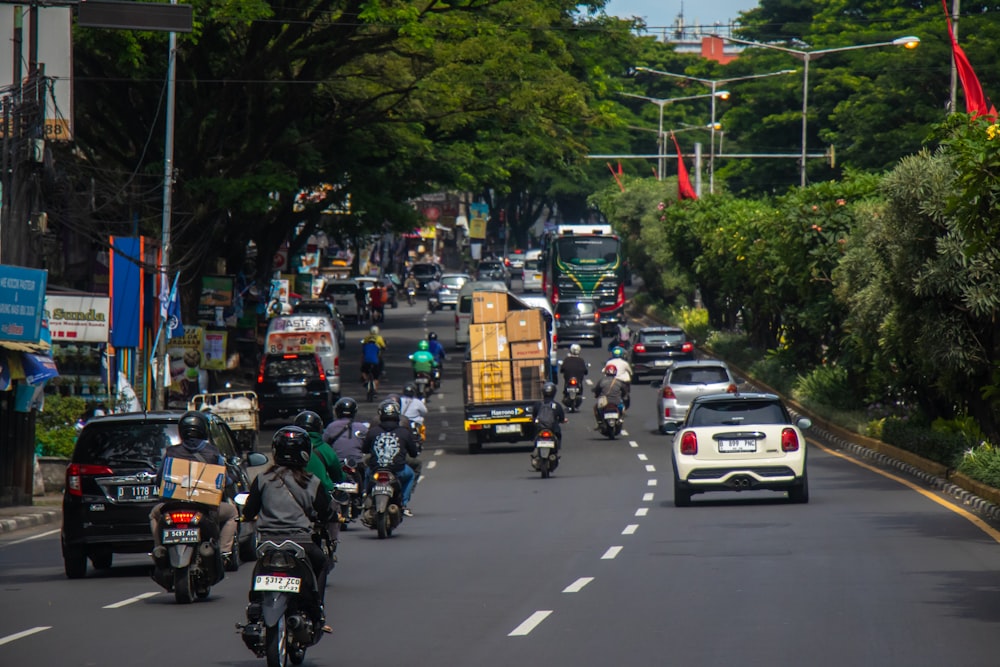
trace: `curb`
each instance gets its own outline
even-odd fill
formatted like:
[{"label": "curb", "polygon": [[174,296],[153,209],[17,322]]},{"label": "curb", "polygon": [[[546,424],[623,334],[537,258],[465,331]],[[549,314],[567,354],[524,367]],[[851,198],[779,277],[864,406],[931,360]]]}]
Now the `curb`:
[{"label": "curb", "polygon": [[[42,525],[56,522],[60,519],[62,512],[61,508],[39,508],[34,511],[9,517],[0,518],[0,534],[14,531],[33,526]],[[22,511],[30,509],[28,508],[17,508]]]}]

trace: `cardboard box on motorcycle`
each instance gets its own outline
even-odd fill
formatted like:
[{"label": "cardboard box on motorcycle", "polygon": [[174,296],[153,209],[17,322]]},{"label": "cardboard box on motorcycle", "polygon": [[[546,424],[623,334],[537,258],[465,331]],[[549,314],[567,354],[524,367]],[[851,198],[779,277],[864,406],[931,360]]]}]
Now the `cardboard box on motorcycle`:
[{"label": "cardboard box on motorcycle", "polygon": [[184,500],[218,507],[222,500],[226,477],[226,466],[172,457],[168,457],[164,463],[160,494],[163,500]]}]

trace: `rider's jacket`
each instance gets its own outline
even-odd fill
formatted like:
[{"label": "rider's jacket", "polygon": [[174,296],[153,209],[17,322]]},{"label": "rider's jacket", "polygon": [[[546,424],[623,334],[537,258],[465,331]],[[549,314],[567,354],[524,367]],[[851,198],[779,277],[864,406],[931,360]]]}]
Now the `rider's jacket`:
[{"label": "rider's jacket", "polygon": [[382,421],[370,428],[365,438],[362,450],[364,454],[372,454],[371,468],[384,467],[395,473],[402,471],[406,464],[406,455],[415,458],[419,456],[419,451],[409,428],[395,421]]},{"label": "rider's jacket", "polygon": [[294,478],[292,470],[286,467],[274,466],[269,470],[260,474],[253,481],[244,510],[244,517],[257,517],[256,528],[262,539],[289,539],[295,541],[311,542],[313,521],[328,523],[332,516],[331,498],[329,493],[322,489],[320,481],[315,475],[308,474],[308,484],[304,489]]},{"label": "rider's jacket", "polygon": [[430,373],[435,363],[434,356],[428,351],[419,350],[408,357],[412,360],[413,371],[416,373],[423,372]]}]

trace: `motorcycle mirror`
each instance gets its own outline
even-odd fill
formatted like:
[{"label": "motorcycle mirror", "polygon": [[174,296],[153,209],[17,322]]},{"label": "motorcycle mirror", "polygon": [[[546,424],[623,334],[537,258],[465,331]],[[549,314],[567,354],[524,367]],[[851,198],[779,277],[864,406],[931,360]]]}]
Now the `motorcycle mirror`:
[{"label": "motorcycle mirror", "polygon": [[245,505],[249,496],[249,493],[238,493],[234,498],[235,504],[241,507]]}]

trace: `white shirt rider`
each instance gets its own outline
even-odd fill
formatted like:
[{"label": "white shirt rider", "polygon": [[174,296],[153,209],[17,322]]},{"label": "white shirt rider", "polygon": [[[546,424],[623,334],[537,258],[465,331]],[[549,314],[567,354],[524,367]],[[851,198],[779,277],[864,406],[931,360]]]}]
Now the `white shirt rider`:
[{"label": "white shirt rider", "polygon": [[614,357],[606,362],[604,367],[613,366],[617,369],[616,377],[622,382],[631,383],[631,368],[629,363],[623,359]]},{"label": "white shirt rider", "polygon": [[416,397],[404,396],[400,397],[401,415],[414,422],[422,424],[427,413],[427,409],[423,400]]}]

